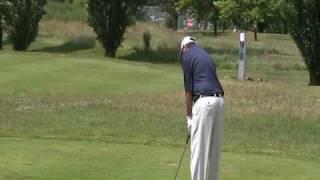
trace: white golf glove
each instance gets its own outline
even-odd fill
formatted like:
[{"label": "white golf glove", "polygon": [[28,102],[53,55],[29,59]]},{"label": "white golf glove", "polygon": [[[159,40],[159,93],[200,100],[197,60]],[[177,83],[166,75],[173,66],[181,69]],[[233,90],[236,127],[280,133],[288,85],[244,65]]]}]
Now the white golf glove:
[{"label": "white golf glove", "polygon": [[187,124],[187,128],[189,135],[191,132],[192,120],[192,116],[186,116]]}]

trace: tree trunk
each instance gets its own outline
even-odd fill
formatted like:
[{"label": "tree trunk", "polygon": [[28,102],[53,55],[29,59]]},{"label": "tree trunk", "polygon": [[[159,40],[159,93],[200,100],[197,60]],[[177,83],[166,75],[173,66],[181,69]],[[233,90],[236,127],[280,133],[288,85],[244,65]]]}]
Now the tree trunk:
[{"label": "tree trunk", "polygon": [[282,33],[284,34],[288,34],[288,24],[286,20],[284,18],[282,21]]},{"label": "tree trunk", "polygon": [[257,29],[259,33],[263,33],[265,31],[266,25],[267,24],[263,23],[259,22],[257,25]]},{"label": "tree trunk", "polygon": [[2,15],[0,15],[0,50],[4,49],[3,48],[3,44],[2,40],[3,38],[3,34],[2,21]]},{"label": "tree trunk", "polygon": [[13,49],[16,51],[26,51],[28,47],[25,37],[22,37],[21,33],[20,36],[18,33],[17,37],[18,36],[19,39],[20,37],[20,40],[17,40],[13,41]]},{"label": "tree trunk", "polygon": [[208,25],[208,21],[206,17],[204,20],[204,25],[203,30],[207,30]]},{"label": "tree trunk", "polygon": [[288,34],[288,28],[286,24],[284,26],[284,34]]},{"label": "tree trunk", "polygon": [[318,7],[320,7],[320,1],[312,1],[316,3],[314,4],[309,1],[295,1],[294,7],[297,12],[296,17],[288,17],[288,23],[291,27],[289,29],[296,44],[301,53],[302,56],[307,66],[309,71],[310,79],[309,85],[315,85],[320,86],[320,50],[319,52],[320,46],[320,12]]},{"label": "tree trunk", "polygon": [[218,24],[216,19],[214,22],[214,36],[216,36],[217,38],[218,34]]},{"label": "tree trunk", "polygon": [[226,27],[226,22],[223,22],[223,26],[222,29],[223,27],[222,31],[224,34]]},{"label": "tree trunk", "polygon": [[257,27],[255,25],[254,30],[254,41],[258,41],[257,34]]},{"label": "tree trunk", "polygon": [[117,4],[116,0],[113,0],[111,3],[111,8],[109,12],[109,18],[110,18],[108,22],[106,23],[110,24],[107,26],[110,27],[109,32],[106,39],[103,41],[105,41],[104,43],[105,53],[105,57],[115,57],[116,54],[115,41],[113,37],[115,31],[114,28],[113,28],[116,22],[116,18]]},{"label": "tree trunk", "polygon": [[114,58],[116,54],[116,50],[114,50],[108,49],[110,50],[106,49],[105,52],[105,57],[113,57]]},{"label": "tree trunk", "polygon": [[179,17],[178,13],[176,13],[173,15],[174,23],[174,28],[173,26],[174,30],[176,30],[178,29],[178,23]]},{"label": "tree trunk", "polygon": [[316,70],[311,69],[309,70],[310,76],[310,80],[309,85],[312,86],[320,86],[320,70],[316,71]]}]

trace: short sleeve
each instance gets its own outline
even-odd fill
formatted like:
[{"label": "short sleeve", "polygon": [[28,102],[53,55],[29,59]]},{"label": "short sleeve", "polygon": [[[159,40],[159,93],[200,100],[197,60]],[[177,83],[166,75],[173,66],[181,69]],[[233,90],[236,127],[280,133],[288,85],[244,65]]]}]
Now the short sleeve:
[{"label": "short sleeve", "polygon": [[184,56],[183,54],[182,61],[182,65],[184,77],[184,83],[185,91],[193,91],[193,80],[192,63],[192,58],[190,58],[186,53]]}]

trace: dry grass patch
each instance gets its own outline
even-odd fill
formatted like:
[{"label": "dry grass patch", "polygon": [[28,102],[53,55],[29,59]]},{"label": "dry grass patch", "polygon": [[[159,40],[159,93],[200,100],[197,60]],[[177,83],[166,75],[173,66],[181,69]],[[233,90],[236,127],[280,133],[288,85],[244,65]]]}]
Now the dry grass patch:
[{"label": "dry grass patch", "polygon": [[68,22],[56,19],[51,19],[49,20],[45,20],[40,22],[40,32],[47,35],[52,36],[54,36],[66,38],[72,38],[80,36],[95,36],[95,33],[94,33],[92,28],[85,22],[77,21],[68,21]]}]

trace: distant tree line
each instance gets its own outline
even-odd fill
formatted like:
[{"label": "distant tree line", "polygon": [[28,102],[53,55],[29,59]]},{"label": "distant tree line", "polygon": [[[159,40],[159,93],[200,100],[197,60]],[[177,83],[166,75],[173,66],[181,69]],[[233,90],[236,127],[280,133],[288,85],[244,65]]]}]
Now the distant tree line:
[{"label": "distant tree line", "polygon": [[[218,28],[223,30],[229,27],[235,27],[246,30],[252,30],[254,33],[254,39],[258,41],[258,32],[263,32],[268,31],[272,32],[285,33],[289,32],[292,36],[304,59],[310,73],[310,85],[320,85],[320,0],[157,0],[54,0],[71,3],[79,2],[82,3],[87,1],[88,19],[88,24],[92,26],[105,50],[105,56],[115,57],[118,48],[123,40],[123,36],[127,27],[132,23],[132,17],[135,17],[137,6],[150,5],[159,5],[163,10],[169,14],[166,25],[171,28],[177,29],[178,17],[183,13],[187,13],[198,21],[202,21],[203,27],[205,30],[209,23],[213,24],[215,34],[217,35]],[[28,48],[31,42],[36,38],[41,18],[45,13],[44,8],[46,4],[47,0],[0,0],[0,49],[2,49],[3,30],[5,30],[8,38],[12,43],[15,50],[24,51]]]},{"label": "distant tree line", "polygon": [[285,17],[288,11],[291,11],[291,4],[287,2],[289,0],[161,0],[157,1],[153,0],[146,0],[148,5],[157,5],[163,8],[163,10],[170,15],[166,20],[176,22],[175,26],[168,26],[174,29],[177,29],[177,23],[178,15],[185,13],[199,21],[203,22],[203,29],[206,30],[209,23],[213,24],[215,36],[217,34],[217,30],[221,28],[223,32],[228,27],[234,27],[246,30],[251,30],[255,32],[255,40],[258,40],[257,33],[262,32],[284,33],[284,34],[288,33],[289,25]]}]

